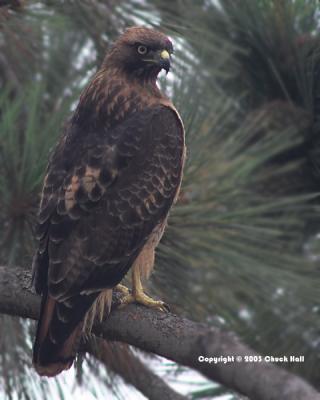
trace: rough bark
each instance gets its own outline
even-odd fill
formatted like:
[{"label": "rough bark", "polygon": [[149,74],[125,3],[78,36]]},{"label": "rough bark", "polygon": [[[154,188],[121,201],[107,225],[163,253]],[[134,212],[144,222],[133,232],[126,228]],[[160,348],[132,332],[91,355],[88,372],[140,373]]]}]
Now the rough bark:
[{"label": "rough bark", "polygon": [[[238,362],[210,364],[198,361],[199,356],[209,357],[230,356],[246,358],[244,356],[258,356],[258,354],[241,342],[234,334],[191,321],[172,314],[157,312],[138,305],[130,305],[124,309],[115,309],[102,324],[94,327],[94,333],[109,340],[122,341],[147,351],[163,356],[176,362],[199,371],[209,378],[226,386],[255,400],[320,400],[320,394],[302,379],[275,365],[264,361],[255,363]],[[37,319],[39,308],[39,299],[29,288],[30,274],[20,269],[8,269],[0,266],[0,312],[27,318]]]}]

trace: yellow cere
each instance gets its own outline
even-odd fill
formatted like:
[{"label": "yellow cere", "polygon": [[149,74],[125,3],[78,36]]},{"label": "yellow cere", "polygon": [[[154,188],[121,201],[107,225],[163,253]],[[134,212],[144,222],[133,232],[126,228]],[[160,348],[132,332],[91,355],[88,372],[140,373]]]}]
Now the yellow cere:
[{"label": "yellow cere", "polygon": [[162,59],[169,59],[170,57],[170,55],[168,51],[167,50],[163,50],[160,55]]}]

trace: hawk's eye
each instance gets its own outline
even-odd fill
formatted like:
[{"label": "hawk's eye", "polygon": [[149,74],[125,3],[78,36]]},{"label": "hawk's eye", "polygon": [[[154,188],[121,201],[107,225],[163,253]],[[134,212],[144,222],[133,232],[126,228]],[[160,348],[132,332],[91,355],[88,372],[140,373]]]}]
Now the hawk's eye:
[{"label": "hawk's eye", "polygon": [[142,55],[145,55],[148,51],[147,47],[143,45],[139,45],[137,49],[138,53]]}]

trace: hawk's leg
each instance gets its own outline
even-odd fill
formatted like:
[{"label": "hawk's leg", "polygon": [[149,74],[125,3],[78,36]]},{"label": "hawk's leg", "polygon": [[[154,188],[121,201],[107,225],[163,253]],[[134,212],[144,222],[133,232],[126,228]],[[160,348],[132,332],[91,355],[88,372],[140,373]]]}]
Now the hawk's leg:
[{"label": "hawk's leg", "polygon": [[147,307],[154,308],[164,312],[168,311],[169,307],[162,301],[158,301],[153,299],[144,293],[141,281],[139,268],[133,266],[132,275],[132,294],[128,294],[124,296],[121,300],[120,307],[130,304],[135,302],[143,305]]}]

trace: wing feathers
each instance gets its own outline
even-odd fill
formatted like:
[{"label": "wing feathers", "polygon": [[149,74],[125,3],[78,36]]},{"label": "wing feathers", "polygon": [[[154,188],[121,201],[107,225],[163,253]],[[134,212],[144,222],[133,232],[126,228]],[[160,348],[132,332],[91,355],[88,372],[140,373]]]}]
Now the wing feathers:
[{"label": "wing feathers", "polygon": [[83,317],[101,290],[115,286],[120,281],[131,266],[156,226],[165,220],[176,195],[181,179],[184,144],[182,126],[174,111],[164,106],[157,106],[134,114],[108,131],[103,126],[89,133],[80,126],[71,125],[53,153],[45,180],[39,216],[39,250],[35,259],[36,273],[36,285],[38,292],[48,293],[48,302],[44,303],[35,349],[35,362],[38,366],[53,363],[54,367],[49,373],[67,368],[74,355],[74,347]]}]

